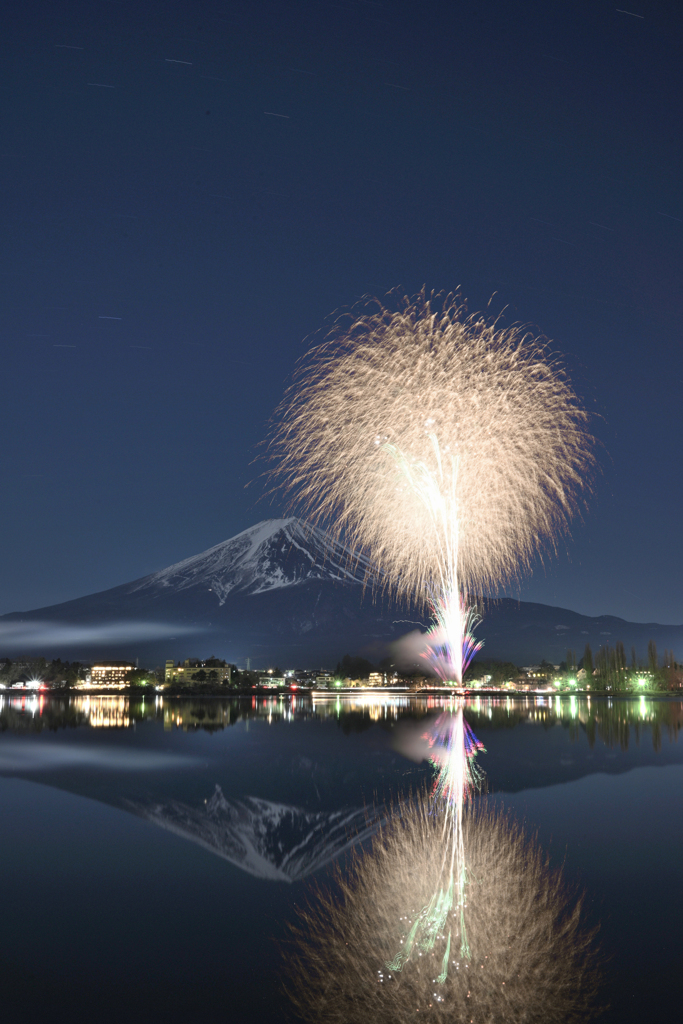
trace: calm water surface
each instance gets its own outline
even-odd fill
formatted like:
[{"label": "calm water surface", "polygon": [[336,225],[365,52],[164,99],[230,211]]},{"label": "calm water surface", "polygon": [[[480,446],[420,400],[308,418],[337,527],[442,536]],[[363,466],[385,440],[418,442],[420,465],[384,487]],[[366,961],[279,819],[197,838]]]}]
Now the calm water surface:
[{"label": "calm water surface", "polygon": [[[344,855],[351,829],[363,829],[364,808],[422,784],[432,776],[430,766],[414,764],[397,751],[397,735],[420,727],[443,706],[438,699],[372,696],[345,699],[279,698],[132,701],[122,697],[54,699],[0,697],[0,766],[2,901],[0,932],[3,1021],[145,1019],[149,1022],[278,1022],[288,1020],[277,987],[287,962],[277,946],[312,880],[325,878],[335,858]],[[476,699],[466,702],[466,716],[487,751],[479,757],[492,796],[527,821],[569,876],[586,888],[591,917],[599,922],[608,965],[609,1022],[680,1020],[679,980],[683,966],[683,738],[683,703],[669,700],[586,700],[531,697],[518,700]]]}]

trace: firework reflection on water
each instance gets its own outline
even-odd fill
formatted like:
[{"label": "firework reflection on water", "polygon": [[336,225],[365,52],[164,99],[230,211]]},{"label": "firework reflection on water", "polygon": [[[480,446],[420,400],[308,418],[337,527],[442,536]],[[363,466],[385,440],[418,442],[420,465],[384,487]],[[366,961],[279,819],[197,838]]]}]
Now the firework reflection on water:
[{"label": "firework reflection on water", "polygon": [[[300,910],[292,950],[288,953],[286,989],[301,1020],[317,1024],[400,1024],[426,1019],[441,1024],[581,1024],[596,1017],[601,970],[595,932],[585,926],[581,897],[566,886],[561,871],[551,869],[539,845],[512,818],[479,802],[469,804],[463,815],[463,838],[467,853],[469,879],[464,914],[471,957],[463,958],[444,930],[435,935],[432,949],[415,949],[399,973],[386,966],[406,942],[415,923],[441,885],[444,850],[443,818],[432,813],[431,799],[426,795],[398,803],[366,853],[356,851],[349,866],[338,870],[331,891],[318,891],[307,908]],[[449,970],[442,984],[438,980],[446,954]]]},{"label": "firework reflection on water", "polygon": [[432,797],[432,813],[441,815],[443,840],[441,873],[438,887],[412,923],[409,932],[401,941],[401,948],[385,967],[394,972],[400,971],[411,957],[431,952],[439,941],[446,943],[436,984],[443,984],[449,972],[451,948],[459,948],[459,957],[469,959],[470,955],[465,918],[466,894],[468,879],[463,832],[463,812],[466,803],[480,783],[481,774],[474,764],[474,759],[483,746],[476,738],[465,719],[461,706],[456,713],[444,712],[422,738],[426,745],[426,753],[436,772]]}]

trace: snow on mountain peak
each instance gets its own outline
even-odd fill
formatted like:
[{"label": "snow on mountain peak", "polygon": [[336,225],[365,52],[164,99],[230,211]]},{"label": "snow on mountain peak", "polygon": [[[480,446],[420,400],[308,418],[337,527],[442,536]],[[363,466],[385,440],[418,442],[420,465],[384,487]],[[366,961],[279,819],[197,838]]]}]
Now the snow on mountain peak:
[{"label": "snow on mountain peak", "polygon": [[359,562],[349,549],[336,541],[323,531],[294,517],[263,521],[235,536],[199,554],[176,563],[133,584],[131,591],[168,588],[179,590],[198,588],[214,592],[221,606],[232,591],[254,594],[297,585],[313,579],[360,583],[365,579],[368,567],[366,562]]}]

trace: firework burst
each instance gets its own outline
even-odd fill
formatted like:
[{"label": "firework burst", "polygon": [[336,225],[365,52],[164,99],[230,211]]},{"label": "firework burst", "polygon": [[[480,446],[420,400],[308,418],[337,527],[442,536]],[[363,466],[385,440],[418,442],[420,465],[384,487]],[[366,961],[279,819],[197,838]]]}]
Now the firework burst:
[{"label": "firework burst", "polygon": [[525,569],[545,542],[553,544],[567,529],[595,466],[587,419],[559,361],[551,357],[546,343],[519,326],[503,328],[479,315],[469,316],[452,294],[441,301],[422,293],[413,299],[403,298],[393,312],[372,299],[336,321],[326,338],[306,355],[278,413],[271,447],[281,484],[314,521],[324,521],[354,549],[368,553],[385,587],[431,608],[439,638],[433,645],[433,666],[441,676],[462,680],[462,653],[467,651],[469,594],[498,587]]}]

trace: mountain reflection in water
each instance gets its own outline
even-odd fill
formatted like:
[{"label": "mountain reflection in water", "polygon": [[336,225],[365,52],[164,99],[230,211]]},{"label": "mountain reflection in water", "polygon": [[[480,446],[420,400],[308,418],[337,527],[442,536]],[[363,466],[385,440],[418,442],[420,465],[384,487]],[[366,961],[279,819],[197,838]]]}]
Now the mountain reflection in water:
[{"label": "mountain reflection in water", "polygon": [[274,881],[292,882],[303,878],[335,859],[341,854],[374,833],[376,822],[366,817],[364,809],[332,812],[318,812],[252,797],[240,801],[227,799],[217,784],[213,795],[199,809],[176,800],[148,805],[131,802],[129,806],[133,812],[153,823],[201,846],[254,876]]},{"label": "mountain reflection in water", "polygon": [[[216,732],[252,720],[264,720],[269,723],[335,719],[344,733],[361,732],[376,724],[389,729],[402,720],[416,721],[459,704],[447,697],[362,692],[357,695],[312,694],[192,699],[184,698],[109,696],[0,696],[0,732],[39,732],[69,728],[133,728],[137,722],[155,721],[168,730]],[[508,730],[530,723],[548,729],[560,724],[574,742],[584,734],[591,749],[598,740],[605,746],[627,750],[632,739],[638,744],[645,731],[650,732],[653,749],[660,750],[664,731],[671,742],[676,740],[683,725],[683,701],[642,696],[630,699],[532,695],[520,697],[477,696],[464,698],[465,714],[474,730]]]},{"label": "mountain reflection in water", "polygon": [[[355,694],[296,694],[226,698],[176,699],[152,693],[148,696],[0,696],[0,733],[7,734],[0,750],[0,773],[33,780],[118,808],[203,848],[252,876],[271,881],[297,882],[371,836],[388,803],[431,780],[431,766],[404,758],[406,738],[422,736],[430,718],[461,703],[449,697],[364,692]],[[480,758],[490,793],[508,794],[566,783],[596,774],[621,774],[639,765],[677,762],[675,745],[683,723],[683,701],[642,697],[628,700],[526,695],[518,698],[487,695],[464,700],[465,717],[489,752]]]}]

